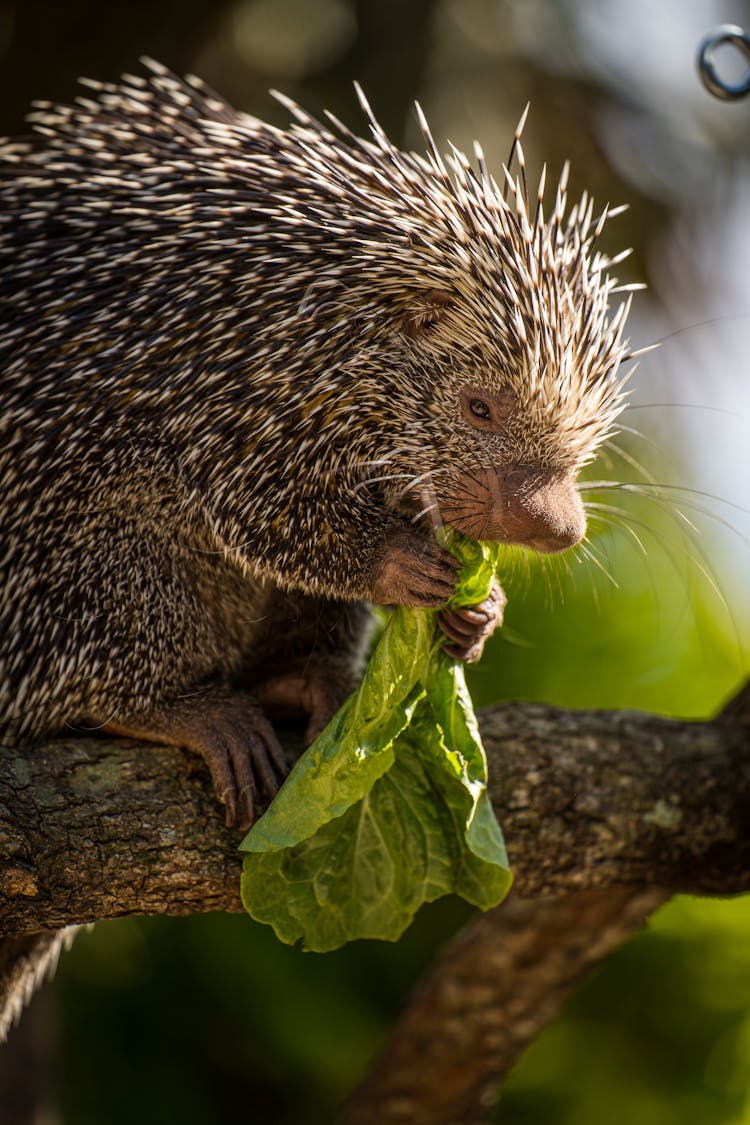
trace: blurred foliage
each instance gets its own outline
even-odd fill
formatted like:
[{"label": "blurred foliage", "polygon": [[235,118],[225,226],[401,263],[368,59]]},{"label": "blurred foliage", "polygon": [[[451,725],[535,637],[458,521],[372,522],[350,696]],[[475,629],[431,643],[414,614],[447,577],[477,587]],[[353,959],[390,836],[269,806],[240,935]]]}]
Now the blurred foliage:
[{"label": "blurred foliage", "polygon": [[[318,112],[324,104],[361,129],[350,82],[359,78],[393,140],[419,145],[408,103],[420,96],[436,135],[466,147],[476,135],[497,159],[505,155],[515,122],[528,98],[534,105],[524,138],[533,169],[547,159],[553,177],[571,156],[574,189],[591,188],[598,199],[632,204],[607,237],[636,251],[621,273],[652,283],[652,296],[637,300],[632,332],[639,342],[666,335],[662,358],[645,357],[634,383],[642,406],[663,402],[710,404],[691,431],[682,409],[633,411],[644,438],[629,434],[588,473],[591,480],[675,482],[724,496],[740,480],[739,508],[718,507],[736,534],[703,517],[704,495],[652,489],[648,498],[605,489],[586,498],[623,511],[593,510],[591,550],[542,564],[509,557],[507,626],[470,677],[477,704],[522,697],[581,707],[635,707],[695,718],[713,713],[747,673],[750,624],[743,523],[748,473],[731,461],[731,449],[746,445],[748,287],[726,292],[740,226],[717,235],[735,189],[741,196],[750,145],[747,105],[719,106],[700,90],[694,71],[694,46],[708,25],[727,15],[708,0],[650,5],[644,0],[229,0],[0,0],[0,132],[17,131],[32,97],[72,99],[77,74],[112,80],[147,52],[179,71],[195,70],[236,105],[282,122],[284,117],[265,91],[275,85]],[[426,910],[396,947],[365,942],[321,958],[282,947],[268,930],[241,916],[106,922],[79,938],[59,972],[58,1080],[62,1125],[211,1124],[238,1115],[276,1125],[322,1125],[365,1067],[434,951],[468,916],[458,903],[438,903]],[[522,1125],[597,1125],[604,1115],[614,1125],[750,1125],[750,900],[720,903],[678,899],[658,914],[643,935],[610,959],[520,1062],[503,1096],[501,1118]],[[737,313],[738,352],[722,352],[722,316]],[[718,483],[702,486],[694,471],[708,447]],[[734,444],[719,434],[719,412],[726,407]],[[699,336],[688,327],[715,318],[716,334]],[[750,25],[748,6],[737,1],[732,18]]]},{"label": "blurred foliage", "polygon": [[605,1106],[610,1125],[746,1125],[750,1120],[750,1092],[748,1082],[750,1055],[750,899],[706,903],[697,899],[677,898],[654,917],[645,933],[611,957],[568,1007],[565,1015],[533,1045],[515,1071],[503,1094],[501,1119],[521,1125],[553,1120],[558,1125],[600,1122]]}]

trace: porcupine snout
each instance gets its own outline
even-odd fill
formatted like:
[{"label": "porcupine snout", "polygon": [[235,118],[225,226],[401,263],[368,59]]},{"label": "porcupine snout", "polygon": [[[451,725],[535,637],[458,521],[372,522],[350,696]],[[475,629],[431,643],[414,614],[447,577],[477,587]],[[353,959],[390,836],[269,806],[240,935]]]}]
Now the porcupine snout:
[{"label": "porcupine snout", "polygon": [[460,483],[460,501],[453,511],[450,501],[441,507],[444,518],[459,530],[473,538],[526,546],[536,551],[547,553],[562,551],[580,542],[586,531],[585,515],[573,474],[545,472],[531,465],[517,465],[497,470],[484,469],[465,476]]}]

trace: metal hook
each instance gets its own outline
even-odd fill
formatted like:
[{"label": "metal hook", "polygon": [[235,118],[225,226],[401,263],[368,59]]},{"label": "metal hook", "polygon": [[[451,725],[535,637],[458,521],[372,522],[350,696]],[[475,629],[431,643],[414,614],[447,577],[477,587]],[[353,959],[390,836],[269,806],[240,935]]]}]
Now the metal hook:
[{"label": "metal hook", "polygon": [[703,83],[710,93],[723,100],[735,100],[750,94],[750,65],[741,81],[736,83],[730,83],[721,78],[716,70],[715,55],[717,48],[725,44],[730,44],[738,49],[750,64],[750,38],[736,25],[725,24],[712,29],[701,42],[698,54],[698,70]]}]

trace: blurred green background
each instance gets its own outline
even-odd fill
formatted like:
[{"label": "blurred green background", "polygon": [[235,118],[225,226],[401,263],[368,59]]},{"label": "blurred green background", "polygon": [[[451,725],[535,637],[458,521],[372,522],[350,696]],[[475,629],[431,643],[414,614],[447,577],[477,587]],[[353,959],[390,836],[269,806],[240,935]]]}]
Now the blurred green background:
[{"label": "blurred green background", "polygon": [[[604,508],[592,520],[591,559],[579,551],[563,564],[510,568],[507,625],[471,678],[477,703],[520,697],[582,707],[634,707],[694,718],[713,714],[747,674],[750,661],[748,462],[750,415],[750,101],[726,106],[711,99],[695,77],[695,45],[710,25],[729,19],[750,27],[748,4],[683,0],[348,0],[0,0],[0,132],[17,132],[32,98],[72,99],[78,74],[110,80],[148,53],[179,71],[194,70],[240,108],[283,122],[284,114],[265,91],[276,86],[318,113],[324,105],[362,129],[350,82],[359,79],[393,140],[419,146],[410,102],[418,96],[437,136],[467,148],[476,136],[496,166],[506,156],[513,128],[527,99],[533,105],[524,140],[532,169],[547,161],[553,178],[571,156],[574,190],[592,189],[598,201],[629,202],[631,211],[611,224],[609,248],[635,247],[621,276],[650,283],[635,305],[631,335],[637,346],[663,338],[663,347],[640,362],[624,433],[589,472],[589,479],[644,483],[646,497],[623,491],[585,494]],[[393,1017],[437,948],[468,915],[462,905],[445,901],[424,912],[397,947],[365,943],[322,958],[283,948],[265,928],[238,917],[102,922],[65,957],[55,987],[56,1090],[44,1119],[49,1125],[210,1124],[235,1118],[286,1125],[323,1125],[376,1051]],[[519,1063],[502,1098],[502,1119],[520,1123],[750,1125],[750,900],[719,902],[679,899],[662,910],[644,933],[610,960]]]}]

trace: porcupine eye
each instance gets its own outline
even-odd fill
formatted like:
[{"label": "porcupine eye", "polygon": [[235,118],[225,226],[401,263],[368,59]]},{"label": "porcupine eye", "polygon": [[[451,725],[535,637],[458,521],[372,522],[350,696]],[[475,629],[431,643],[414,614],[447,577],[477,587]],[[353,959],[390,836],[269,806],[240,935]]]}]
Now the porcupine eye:
[{"label": "porcupine eye", "polygon": [[469,405],[469,410],[475,417],[488,420],[491,416],[491,411],[489,405],[482,399],[475,398],[470,400]]},{"label": "porcupine eye", "polygon": [[461,392],[461,405],[464,418],[472,428],[488,433],[500,434],[517,406],[517,397],[509,388],[502,388],[497,391],[476,390],[470,386]]}]

